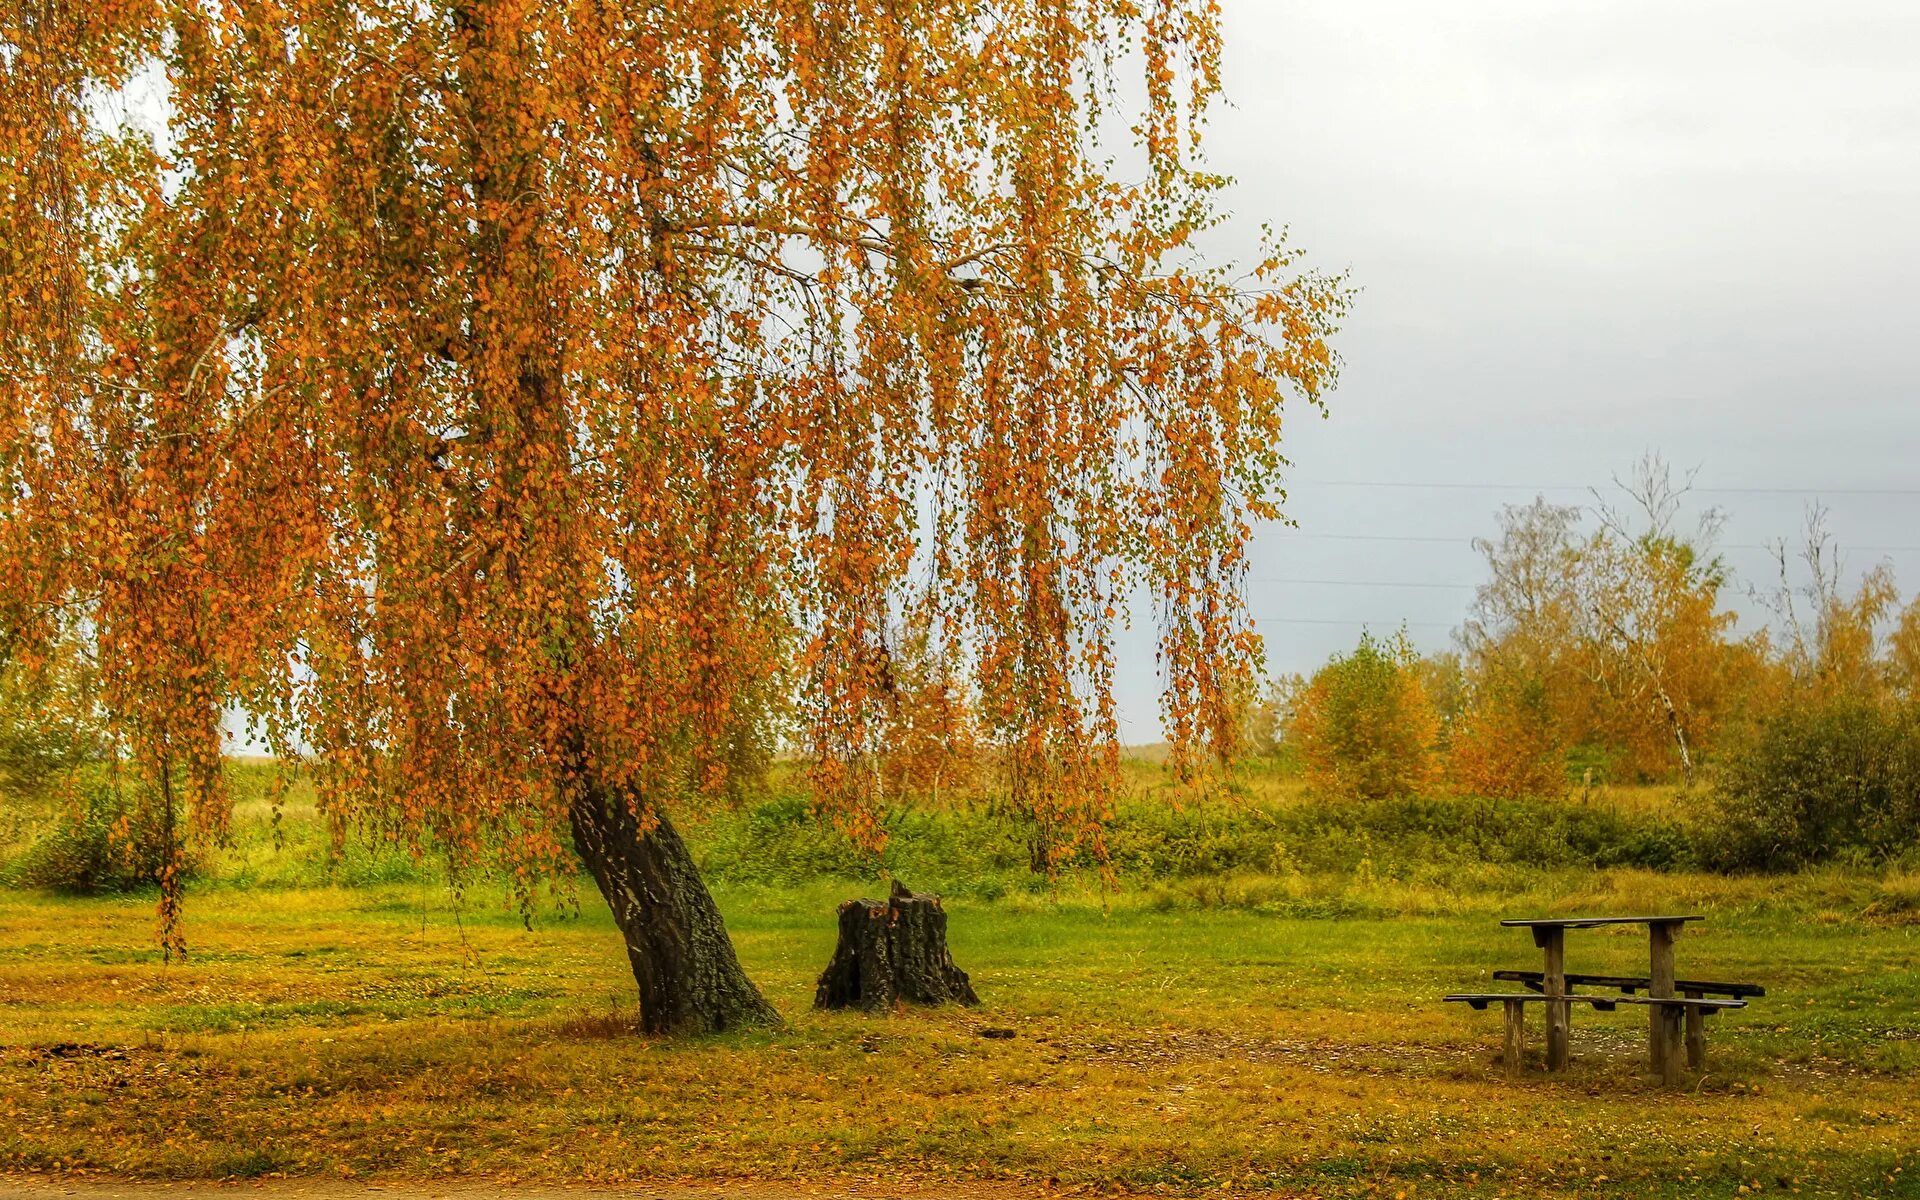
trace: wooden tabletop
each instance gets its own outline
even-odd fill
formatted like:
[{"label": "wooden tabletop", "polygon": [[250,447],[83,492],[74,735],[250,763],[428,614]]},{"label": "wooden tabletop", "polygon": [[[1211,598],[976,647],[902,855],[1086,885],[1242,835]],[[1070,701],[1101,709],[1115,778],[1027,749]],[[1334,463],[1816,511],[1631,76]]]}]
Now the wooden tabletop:
[{"label": "wooden tabletop", "polygon": [[1506,919],[1499,923],[1504,927],[1581,929],[1623,924],[1676,924],[1704,919],[1698,915],[1660,915],[1655,916],[1558,918]]}]

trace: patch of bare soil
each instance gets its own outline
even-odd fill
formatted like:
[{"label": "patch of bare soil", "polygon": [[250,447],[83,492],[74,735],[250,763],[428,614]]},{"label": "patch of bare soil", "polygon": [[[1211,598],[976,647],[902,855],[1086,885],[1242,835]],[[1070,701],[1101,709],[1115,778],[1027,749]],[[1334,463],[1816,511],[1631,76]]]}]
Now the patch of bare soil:
[{"label": "patch of bare soil", "polygon": [[70,1176],[0,1175],[0,1200],[1037,1200],[1054,1194],[1043,1189],[977,1182],[962,1185],[897,1187],[878,1181],[820,1183],[728,1182],[652,1182],[600,1188],[564,1188],[548,1186],[512,1186],[482,1182],[395,1181],[376,1183],[294,1179],[257,1181],[149,1181]]}]

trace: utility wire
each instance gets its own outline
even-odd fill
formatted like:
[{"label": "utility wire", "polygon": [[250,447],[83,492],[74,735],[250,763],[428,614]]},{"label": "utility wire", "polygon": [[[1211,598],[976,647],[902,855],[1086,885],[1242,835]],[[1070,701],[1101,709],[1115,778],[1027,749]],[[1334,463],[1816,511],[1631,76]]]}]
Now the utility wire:
[{"label": "utility wire", "polygon": [[1344,626],[1364,625],[1378,628],[1423,627],[1453,629],[1460,622],[1416,621],[1403,620],[1377,621],[1361,618],[1313,618],[1266,616],[1255,615],[1252,620],[1261,624],[1286,624]]},{"label": "utility wire", "polygon": [[[1591,492],[1592,488],[1586,485],[1536,485],[1532,484],[1386,480],[1317,480],[1295,479],[1290,486],[1457,490],[1527,491],[1533,492],[1564,491]],[[1724,487],[1690,486],[1683,491],[1704,494],[1792,495],[1875,495],[1920,496],[1920,487]],[[1619,487],[1616,483],[1603,487]]]},{"label": "utility wire", "polygon": [[[1322,533],[1294,531],[1283,533],[1282,538],[1325,540],[1402,542],[1469,545],[1481,539],[1472,537]],[[1855,545],[1840,542],[1838,548],[1843,551],[1876,552],[1920,552],[1920,545]],[[1717,549],[1771,551],[1777,549],[1776,545],[1761,543],[1719,543]]]},{"label": "utility wire", "polygon": [[1276,584],[1419,588],[1449,590],[1475,590],[1481,585],[1456,583],[1416,581],[1363,580],[1305,579],[1269,577],[1250,577],[1247,582],[1254,584]]},{"label": "utility wire", "polygon": [[1283,537],[1328,540],[1415,542],[1458,544],[1471,544],[1477,539],[1469,537],[1458,537],[1399,535],[1353,534],[1299,532],[1289,530]]}]

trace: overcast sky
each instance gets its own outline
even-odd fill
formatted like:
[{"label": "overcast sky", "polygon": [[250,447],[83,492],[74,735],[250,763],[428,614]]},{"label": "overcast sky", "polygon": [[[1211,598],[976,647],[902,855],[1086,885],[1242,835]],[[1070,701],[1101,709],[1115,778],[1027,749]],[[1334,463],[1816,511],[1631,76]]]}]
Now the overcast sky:
[{"label": "overcast sky", "polygon": [[[1920,586],[1920,298],[1920,4],[1909,0],[1553,0],[1225,0],[1227,99],[1210,128],[1210,164],[1237,177],[1226,249],[1247,256],[1261,221],[1286,226],[1317,267],[1347,272],[1360,295],[1337,345],[1346,366],[1324,422],[1302,405],[1288,436],[1294,530],[1265,530],[1256,541],[1253,602],[1275,671],[1309,670],[1356,640],[1363,622],[1385,633],[1403,620],[1422,648],[1444,648],[1482,573],[1467,539],[1492,531],[1497,508],[1535,495],[1576,504],[1649,449],[1698,474],[1705,499],[1729,510],[1726,558],[1749,581],[1769,577],[1763,542],[1798,531],[1807,502],[1822,499],[1855,570],[1889,559],[1909,595]],[[1158,739],[1152,635],[1142,628],[1127,637],[1120,660],[1123,737],[1133,743]]]},{"label": "overcast sky", "polygon": [[[1229,204],[1243,229],[1283,223],[1319,267],[1347,271],[1361,295],[1337,344],[1346,366],[1324,422],[1303,407],[1288,436],[1296,532],[1270,529],[1257,539],[1256,578],[1347,583],[1256,583],[1254,598],[1275,671],[1310,669],[1357,639],[1362,619],[1385,632],[1404,617],[1418,645],[1444,648],[1471,589],[1360,584],[1473,585],[1482,570],[1466,539],[1492,530],[1496,509],[1534,496],[1576,504],[1650,448],[1697,473],[1701,488],[1798,490],[1705,494],[1729,512],[1727,560],[1750,580],[1770,577],[1761,543],[1798,532],[1807,501],[1824,500],[1835,532],[1850,550],[1855,569],[1890,558],[1907,592],[1920,586],[1920,298],[1920,4],[1901,2],[1540,2],[1536,0],[1225,0],[1228,108],[1212,123],[1210,162],[1239,179]],[[1143,639],[1121,682],[1127,741],[1157,738],[1150,648]],[[1337,486],[1333,483],[1519,485],[1494,488]],[[1346,540],[1353,534],[1455,541]]]}]

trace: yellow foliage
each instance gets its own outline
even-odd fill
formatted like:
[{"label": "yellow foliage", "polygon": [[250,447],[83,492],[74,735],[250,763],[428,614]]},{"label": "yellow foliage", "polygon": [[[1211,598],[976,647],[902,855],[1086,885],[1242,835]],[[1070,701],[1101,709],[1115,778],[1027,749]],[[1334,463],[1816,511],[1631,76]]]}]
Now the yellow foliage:
[{"label": "yellow foliage", "polygon": [[[1068,8],[1020,3],[528,4],[512,0],[165,5],[0,4],[0,624],[43,637],[44,613],[69,611],[96,640],[104,704],[122,720],[134,768],[200,825],[218,828],[224,714],[246,710],[276,750],[313,759],[328,811],[400,842],[506,870],[525,898],[575,865],[566,845],[593,805],[625,805],[643,841],[692,786],[720,792],[769,678],[789,670],[824,801],[871,841],[873,758],[890,733],[903,737],[900,778],[930,784],[960,719],[943,691],[888,695],[883,640],[902,606],[922,601],[941,637],[968,645],[967,683],[1022,808],[1080,834],[1094,827],[1113,786],[1115,610],[1139,586],[1155,608],[1175,755],[1231,735],[1221,697],[1260,648],[1237,587],[1255,524],[1278,515],[1283,408],[1320,401],[1338,366],[1327,340],[1347,298],[1274,237],[1235,270],[1197,263],[1191,238],[1214,221],[1223,180],[1190,161],[1218,81],[1222,18],[1210,0]],[[164,66],[165,159],[150,138],[103,127],[98,97]],[[180,888],[164,884],[169,938]]]},{"label": "yellow foliage", "polygon": [[1894,684],[1910,702],[1920,702],[1920,593],[1901,612],[1896,628],[1889,639],[1888,656],[1891,676]]},{"label": "yellow foliage", "polygon": [[1453,788],[1469,795],[1508,798],[1562,795],[1566,788],[1565,748],[1543,683],[1536,679],[1513,679],[1495,672],[1475,683],[1467,703],[1449,727],[1446,771]]},{"label": "yellow foliage", "polygon": [[1434,747],[1440,724],[1424,684],[1418,658],[1403,632],[1384,642],[1364,633],[1353,654],[1336,657],[1316,673],[1293,697],[1287,719],[1286,737],[1296,744],[1310,784],[1331,794],[1370,799],[1410,794],[1434,777]]}]

